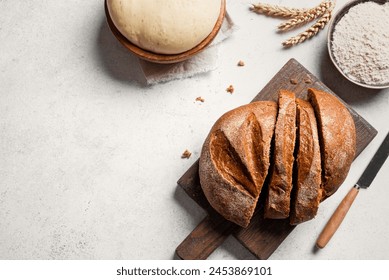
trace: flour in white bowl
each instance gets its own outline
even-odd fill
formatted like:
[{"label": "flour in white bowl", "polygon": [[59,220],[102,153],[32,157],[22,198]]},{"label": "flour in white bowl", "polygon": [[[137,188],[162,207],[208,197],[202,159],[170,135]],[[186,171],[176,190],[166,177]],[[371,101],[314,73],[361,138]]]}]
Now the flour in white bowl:
[{"label": "flour in white bowl", "polygon": [[376,85],[376,86],[389,84],[389,1],[382,5],[374,2],[364,2],[351,7],[349,10],[340,20],[335,27],[332,38],[331,46],[336,62],[345,75],[357,82],[368,85]]}]

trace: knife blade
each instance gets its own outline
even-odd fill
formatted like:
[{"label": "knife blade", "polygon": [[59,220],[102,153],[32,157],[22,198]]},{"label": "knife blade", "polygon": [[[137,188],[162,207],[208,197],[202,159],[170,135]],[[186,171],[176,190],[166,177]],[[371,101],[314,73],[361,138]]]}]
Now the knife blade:
[{"label": "knife blade", "polygon": [[355,185],[351,189],[341,202],[329,220],[321,233],[318,238],[316,242],[316,246],[321,249],[325,247],[339,227],[350,208],[361,188],[365,189],[369,187],[373,181],[389,154],[389,132],[368,165]]},{"label": "knife blade", "polygon": [[368,188],[374,179],[388,156],[389,152],[389,132],[379,148],[375,154],[367,167],[361,176],[356,184],[358,187],[363,188]]}]

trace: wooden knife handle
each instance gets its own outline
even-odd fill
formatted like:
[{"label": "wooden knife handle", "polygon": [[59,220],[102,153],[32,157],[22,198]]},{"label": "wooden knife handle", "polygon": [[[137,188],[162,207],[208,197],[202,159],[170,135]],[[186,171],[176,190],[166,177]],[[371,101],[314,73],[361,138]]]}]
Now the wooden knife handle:
[{"label": "wooden knife handle", "polygon": [[335,211],[319,236],[316,242],[316,246],[321,249],[325,247],[336,231],[342,222],[345,216],[349,210],[356,197],[359,192],[359,188],[353,187],[343,199]]},{"label": "wooden knife handle", "polygon": [[208,216],[201,221],[200,223],[186,238],[176,249],[176,253],[179,258],[185,260],[203,260],[207,259],[210,254],[223,243],[226,238],[235,230],[237,226],[232,223],[227,221],[223,219],[213,219]]}]

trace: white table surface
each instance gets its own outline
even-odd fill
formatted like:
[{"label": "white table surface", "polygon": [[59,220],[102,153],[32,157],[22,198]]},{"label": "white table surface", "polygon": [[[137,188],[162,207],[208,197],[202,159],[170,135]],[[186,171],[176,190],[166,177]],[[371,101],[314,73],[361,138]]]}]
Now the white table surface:
[{"label": "white table surface", "polygon": [[[370,189],[361,191],[340,229],[324,250],[313,252],[313,246],[319,233],[336,206],[360,175],[388,131],[389,110],[389,90],[369,90],[356,86],[345,80],[330,62],[326,45],[327,28],[312,40],[291,49],[282,49],[280,42],[297,32],[282,34],[274,32],[280,20],[258,15],[249,11],[251,0],[227,1],[228,11],[238,28],[231,37],[221,44],[216,70],[187,79],[173,81],[148,87],[136,82],[140,75],[138,61],[118,43],[106,24],[102,0],[37,1],[1,0],[0,5],[0,205],[0,259],[174,259],[175,248],[206,215],[177,185],[177,180],[198,158],[203,141],[214,121],[225,111],[249,102],[290,58],[295,58],[341,97],[378,130],[378,135],[353,164],[348,177],[337,193],[321,205],[316,218],[297,227],[274,253],[270,259],[389,259],[388,187],[389,161],[384,165]],[[254,259],[232,236],[211,255],[209,259]],[[265,2],[298,7],[312,7],[321,1],[269,0]],[[193,153],[190,159],[180,159],[185,148]],[[231,84],[236,88],[232,95],[224,90]],[[235,66],[240,59],[246,63],[244,67]],[[204,103],[194,101],[199,95],[205,99]],[[338,0],[336,10],[347,2]]]}]

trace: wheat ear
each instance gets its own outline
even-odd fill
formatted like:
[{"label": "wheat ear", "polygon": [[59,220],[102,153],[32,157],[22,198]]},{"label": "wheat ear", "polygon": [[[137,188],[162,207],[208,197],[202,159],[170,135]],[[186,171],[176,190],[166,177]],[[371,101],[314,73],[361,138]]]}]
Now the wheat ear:
[{"label": "wheat ear", "polygon": [[263,14],[269,16],[275,17],[290,18],[295,17],[308,11],[308,9],[301,9],[285,7],[284,6],[272,5],[263,3],[260,3],[256,4],[252,4],[251,8],[250,9],[255,12],[259,14]]},{"label": "wheat ear", "polygon": [[282,31],[287,31],[312,21],[319,17],[323,16],[326,12],[329,9],[333,9],[334,2],[330,0],[323,0],[317,7],[310,9],[306,12],[295,17],[285,22],[278,25],[278,30],[284,32]]},{"label": "wheat ear", "polygon": [[323,29],[330,20],[331,18],[332,13],[332,9],[330,9],[313,25],[310,28],[303,32],[295,36],[290,38],[281,44],[285,47],[291,47],[295,45],[299,44],[311,38],[316,35],[319,31]]}]

